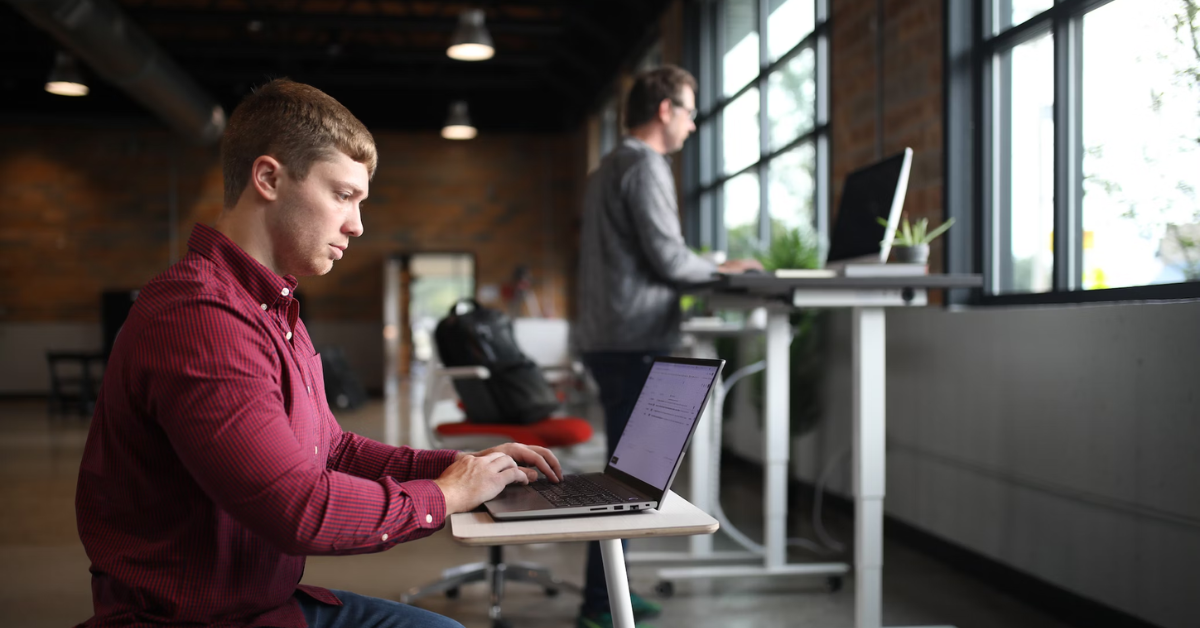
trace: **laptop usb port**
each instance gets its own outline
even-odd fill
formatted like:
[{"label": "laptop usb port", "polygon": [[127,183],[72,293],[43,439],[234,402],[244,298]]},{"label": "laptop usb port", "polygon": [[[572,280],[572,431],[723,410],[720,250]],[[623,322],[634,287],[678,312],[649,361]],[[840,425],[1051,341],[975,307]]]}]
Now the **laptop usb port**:
[{"label": "laptop usb port", "polygon": [[619,511],[624,509],[624,506],[622,505],[618,505],[614,506],[614,510],[615,510]]},{"label": "laptop usb port", "polygon": [[638,510],[640,506],[636,505],[631,505],[630,508],[630,510]]},{"label": "laptop usb port", "polygon": [[590,511],[602,511],[607,509],[604,507],[598,507],[596,508],[591,508]]}]

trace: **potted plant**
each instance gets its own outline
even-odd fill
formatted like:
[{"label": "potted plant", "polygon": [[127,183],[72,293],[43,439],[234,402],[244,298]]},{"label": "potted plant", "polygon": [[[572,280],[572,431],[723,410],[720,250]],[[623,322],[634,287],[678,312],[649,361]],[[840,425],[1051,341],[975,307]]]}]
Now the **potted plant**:
[{"label": "potted plant", "polygon": [[782,224],[773,224],[771,241],[764,251],[759,252],[754,255],[763,266],[764,271],[770,272],[779,269],[815,269],[820,267],[822,261],[818,239],[811,229],[799,227],[789,229]]},{"label": "potted plant", "polygon": [[[954,222],[954,218],[949,219],[931,231],[928,228],[928,219],[923,218],[911,225],[907,216],[903,216],[892,245],[892,252],[893,260],[897,263],[927,264],[930,243],[950,228]],[[886,219],[879,217],[878,222],[886,227],[888,223]]]}]

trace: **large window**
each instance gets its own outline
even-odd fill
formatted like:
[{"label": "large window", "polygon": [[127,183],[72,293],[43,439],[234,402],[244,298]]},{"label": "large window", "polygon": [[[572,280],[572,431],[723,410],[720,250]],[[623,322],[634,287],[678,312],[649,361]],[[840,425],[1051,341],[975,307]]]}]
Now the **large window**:
[{"label": "large window", "polygon": [[951,243],[950,270],[984,272],[986,301],[1033,302],[1200,296],[1200,254],[1200,38],[1200,0],[987,0],[947,4],[947,200],[950,213],[972,225]]},{"label": "large window", "polygon": [[721,0],[713,2],[693,2],[688,5],[687,65],[699,80],[697,138],[684,146],[684,191],[688,241],[694,245],[727,251],[731,258],[749,257],[764,249],[778,230],[802,228],[824,235],[827,215],[828,113],[828,73],[827,0]]}]

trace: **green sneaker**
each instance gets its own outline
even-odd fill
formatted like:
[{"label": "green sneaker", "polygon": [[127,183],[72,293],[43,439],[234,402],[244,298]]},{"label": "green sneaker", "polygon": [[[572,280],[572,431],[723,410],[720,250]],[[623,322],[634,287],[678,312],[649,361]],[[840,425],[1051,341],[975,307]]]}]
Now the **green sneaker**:
[{"label": "green sneaker", "polygon": [[634,619],[643,619],[656,617],[662,613],[662,605],[647,599],[635,593],[631,592],[630,597]]},{"label": "green sneaker", "polygon": [[[614,624],[611,613],[606,612],[595,616],[580,615],[577,619],[576,628],[613,628]],[[648,624],[641,623],[637,623],[635,628],[654,628]]]}]

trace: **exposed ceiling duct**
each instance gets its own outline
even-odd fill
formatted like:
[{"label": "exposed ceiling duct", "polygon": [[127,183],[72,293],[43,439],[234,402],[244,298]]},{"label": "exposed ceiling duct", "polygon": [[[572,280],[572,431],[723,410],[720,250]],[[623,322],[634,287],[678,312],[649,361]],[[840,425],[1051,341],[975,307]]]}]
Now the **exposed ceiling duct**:
[{"label": "exposed ceiling duct", "polygon": [[108,0],[7,0],[10,4],[35,24],[49,33],[105,79],[121,88],[183,135],[201,144],[208,144],[218,141],[224,130],[226,118],[223,108],[172,61],[155,42]]}]

